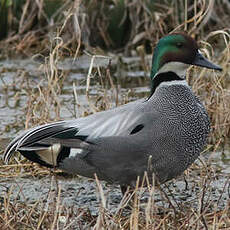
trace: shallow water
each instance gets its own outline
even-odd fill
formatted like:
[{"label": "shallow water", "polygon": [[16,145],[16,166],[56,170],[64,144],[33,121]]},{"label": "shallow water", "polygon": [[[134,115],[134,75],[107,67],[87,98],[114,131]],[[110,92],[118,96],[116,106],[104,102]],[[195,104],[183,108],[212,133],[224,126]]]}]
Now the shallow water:
[{"label": "shallow water", "polygon": [[[5,60],[0,62],[0,71],[1,75],[0,82],[0,136],[0,149],[3,149],[11,137],[15,136],[16,132],[22,129],[25,118],[24,106],[28,99],[19,86],[25,84],[24,80],[28,78],[32,88],[37,86],[44,77],[43,70],[40,63],[35,62],[32,60]],[[83,56],[74,62],[70,59],[66,59],[58,64],[58,68],[68,72],[60,98],[62,103],[61,116],[62,119],[69,119],[73,117],[74,104],[73,87],[73,83],[75,83],[79,101],[81,105],[80,111],[76,113],[81,115],[83,110],[88,110],[91,112],[85,92],[86,88],[86,78],[91,59],[87,56]],[[140,59],[137,57],[132,58],[123,58],[121,63],[115,58],[112,59],[112,69],[111,74],[114,78],[120,94],[128,95],[130,100],[134,100],[148,95],[148,80],[146,80],[145,75],[139,63]],[[85,178],[78,177],[71,179],[60,178],[59,183],[62,189],[61,197],[63,205],[89,208],[93,215],[97,213],[100,205],[100,200],[97,193],[95,182]],[[3,196],[7,188],[14,187],[12,197],[23,202],[35,203],[38,199],[47,201],[47,195],[50,188],[51,176],[37,179],[31,176],[23,177],[23,174],[15,178],[8,179],[4,178],[0,178],[0,194]],[[215,202],[223,192],[221,200],[217,204],[218,208],[224,207],[229,195],[228,188],[224,186],[227,182],[230,171],[229,165],[230,159],[230,153],[226,151],[224,156],[221,152],[207,153],[204,157],[212,166],[214,170],[218,170],[218,174],[211,175],[210,186],[210,191],[207,191],[207,196],[210,202]],[[201,168],[194,170],[187,179],[189,183],[189,189],[185,191],[185,184],[182,178],[168,184],[174,196],[173,201],[176,206],[176,203],[191,205],[197,207],[198,198],[202,192],[199,184]],[[111,185],[102,184],[108,201],[108,207],[115,211],[118,204],[121,198],[121,194],[118,186]],[[108,66],[108,59],[101,58],[95,60],[94,66],[102,68]],[[93,83],[90,88],[90,95],[96,96],[98,92],[97,86],[97,82],[92,81]],[[162,205],[160,192],[156,191],[155,200]],[[143,196],[143,200],[149,195],[145,193]],[[20,95],[20,99],[17,103],[17,95]],[[112,103],[112,108],[116,103]],[[111,93],[108,89],[108,95]],[[150,56],[148,60],[150,63]],[[20,124],[18,128],[18,121]]]}]

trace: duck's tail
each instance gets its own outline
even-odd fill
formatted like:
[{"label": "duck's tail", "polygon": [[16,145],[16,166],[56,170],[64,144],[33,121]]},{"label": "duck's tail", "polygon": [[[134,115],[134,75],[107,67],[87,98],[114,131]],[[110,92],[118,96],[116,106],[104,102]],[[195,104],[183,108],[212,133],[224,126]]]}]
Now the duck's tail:
[{"label": "duck's tail", "polygon": [[23,156],[32,161],[48,167],[57,167],[65,158],[82,151],[83,147],[83,143],[86,137],[77,135],[79,129],[75,127],[70,127],[65,121],[61,121],[36,127],[25,132],[20,135],[13,140],[7,147],[4,154],[4,160],[7,164],[15,151],[20,152]]}]

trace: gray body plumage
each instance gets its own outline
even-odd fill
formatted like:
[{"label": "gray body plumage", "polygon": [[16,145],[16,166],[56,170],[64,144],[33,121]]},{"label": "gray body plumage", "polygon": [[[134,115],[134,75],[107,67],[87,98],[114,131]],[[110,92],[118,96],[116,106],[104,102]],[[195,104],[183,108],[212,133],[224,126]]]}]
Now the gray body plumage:
[{"label": "gray body plumage", "polygon": [[[153,95],[147,100],[141,100],[110,110],[74,120],[54,123],[34,128],[26,132],[11,142],[6,151],[5,156],[5,160],[9,159],[13,151],[17,150],[30,159],[47,166],[55,166],[59,167],[67,172],[93,178],[96,172],[99,179],[122,185],[134,185],[138,176],[143,177],[145,170],[151,178],[153,172],[160,183],[167,181],[179,175],[192,164],[199,155],[206,143],[207,136],[209,132],[209,119],[204,107],[192,91],[185,81],[171,81],[169,82],[162,82],[157,88]],[[48,161],[46,155],[52,155]]]}]

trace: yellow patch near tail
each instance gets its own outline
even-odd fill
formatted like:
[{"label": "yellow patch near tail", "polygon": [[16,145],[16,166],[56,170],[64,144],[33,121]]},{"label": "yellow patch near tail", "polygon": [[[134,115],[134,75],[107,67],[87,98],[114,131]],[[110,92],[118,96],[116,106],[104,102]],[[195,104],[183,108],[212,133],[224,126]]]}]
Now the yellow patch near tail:
[{"label": "yellow patch near tail", "polygon": [[55,143],[57,144],[54,144],[47,149],[45,150],[36,151],[37,154],[39,155],[40,159],[48,164],[55,166],[57,166],[57,161],[58,153],[59,155],[61,148],[61,144],[59,143]]}]

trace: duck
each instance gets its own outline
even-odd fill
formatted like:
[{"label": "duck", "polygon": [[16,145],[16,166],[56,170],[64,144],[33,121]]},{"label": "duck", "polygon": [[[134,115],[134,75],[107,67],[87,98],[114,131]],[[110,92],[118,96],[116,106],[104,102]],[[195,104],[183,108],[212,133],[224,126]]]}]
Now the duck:
[{"label": "duck", "polygon": [[213,63],[203,56],[199,49],[196,41],[188,34],[179,32],[166,35],[159,40],[154,50],[150,75],[151,91],[148,98],[140,99],[115,108],[72,120],[54,122],[46,124],[24,131],[13,139],[6,148],[4,154],[4,160],[7,164],[15,151],[20,152],[23,156],[31,161],[50,168],[58,168],[68,173],[91,178],[96,178],[110,183],[120,185],[123,195],[129,186],[135,188],[137,177],[141,182],[146,174],[151,184],[153,176],[157,183],[161,184],[179,176],[197,159],[207,143],[207,138],[210,131],[210,121],[206,109],[186,81],[186,72],[190,65],[221,71],[221,67]]}]

